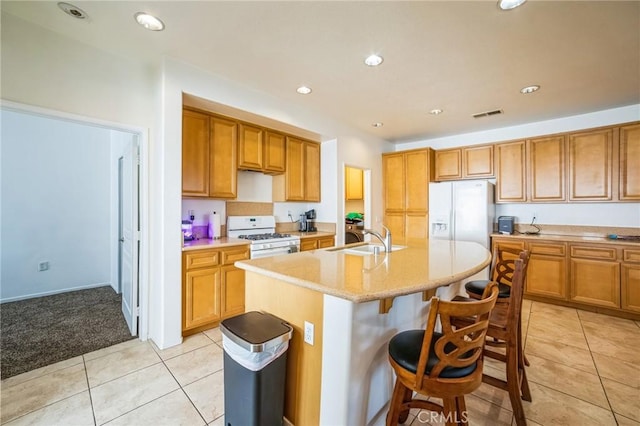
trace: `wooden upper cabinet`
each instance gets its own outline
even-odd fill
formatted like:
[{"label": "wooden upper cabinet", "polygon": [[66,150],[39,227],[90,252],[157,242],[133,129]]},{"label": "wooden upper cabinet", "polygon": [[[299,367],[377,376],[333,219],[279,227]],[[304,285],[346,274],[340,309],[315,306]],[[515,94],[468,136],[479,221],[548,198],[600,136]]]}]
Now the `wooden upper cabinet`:
[{"label": "wooden upper cabinet", "polygon": [[619,168],[619,199],[623,201],[630,200],[640,200],[640,124],[628,126],[620,128],[619,136],[620,140],[619,149],[619,157],[620,161]]},{"label": "wooden upper cabinet", "polygon": [[604,129],[569,135],[569,201],[603,201],[612,200],[612,175],[613,129]]},{"label": "wooden upper cabinet", "polygon": [[284,135],[270,131],[266,131],[265,135],[263,155],[263,169],[265,173],[273,174],[285,172],[286,159],[285,155],[286,149],[286,140]]},{"label": "wooden upper cabinet", "polygon": [[435,180],[437,181],[455,179],[461,179],[463,175],[462,172],[462,149],[449,149],[445,150],[439,150],[435,152]]},{"label": "wooden upper cabinet", "polygon": [[529,182],[529,201],[542,202],[547,201],[551,202],[566,201],[565,186],[566,188],[565,171],[566,145],[564,136],[556,136],[546,138],[532,139],[528,141],[529,156],[529,169],[530,173]]},{"label": "wooden upper cabinet", "polygon": [[494,153],[492,145],[485,145],[481,146],[476,146],[462,148],[462,165],[463,177],[471,179],[478,178],[488,178],[494,176]]},{"label": "wooden upper cabinet", "polygon": [[237,198],[237,125],[235,121],[225,119],[216,117],[210,117],[210,148],[209,165],[210,169],[209,184],[209,196],[213,198]]},{"label": "wooden upper cabinet", "polygon": [[275,176],[273,182],[273,201],[320,201],[320,144],[292,137],[286,137],[286,171],[283,176]]},{"label": "wooden upper cabinet", "polygon": [[495,144],[496,187],[495,192],[496,203],[523,202],[527,200],[526,188],[525,141]]},{"label": "wooden upper cabinet", "polygon": [[401,153],[396,153],[392,154],[383,154],[382,160],[383,162],[383,180],[384,202],[385,210],[400,211],[405,210],[405,178],[404,155]]},{"label": "wooden upper cabinet", "polygon": [[304,146],[305,159],[304,162],[304,192],[306,201],[319,202],[321,198],[320,166],[320,144],[305,141]]},{"label": "wooden upper cabinet", "polygon": [[209,117],[208,115],[188,110],[183,110],[182,137],[182,192],[183,196],[197,197],[209,197]]},{"label": "wooden upper cabinet", "polygon": [[261,128],[239,123],[238,154],[238,169],[261,171],[264,167],[263,148],[263,137],[264,133]]},{"label": "wooden upper cabinet", "polygon": [[345,167],[345,190],[346,188],[345,199],[348,200],[361,200],[364,198],[363,183],[363,178],[364,174],[362,169],[355,168],[349,167]]},{"label": "wooden upper cabinet", "polygon": [[417,151],[409,151],[405,153],[405,177],[406,181],[405,188],[406,193],[405,208],[407,212],[427,212],[429,203],[428,192],[431,171],[430,158],[430,150],[419,150]]}]

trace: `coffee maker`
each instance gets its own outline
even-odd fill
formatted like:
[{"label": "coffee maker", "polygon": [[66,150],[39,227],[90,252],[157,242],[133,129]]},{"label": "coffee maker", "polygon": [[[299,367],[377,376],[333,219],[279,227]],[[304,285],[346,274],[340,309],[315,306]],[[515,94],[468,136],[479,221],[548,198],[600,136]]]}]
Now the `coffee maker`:
[{"label": "coffee maker", "polygon": [[301,232],[308,232],[308,225],[306,213],[305,215],[304,213],[300,215],[299,223],[299,227],[298,231]]},{"label": "coffee maker", "polygon": [[310,210],[305,213],[306,219],[306,224],[307,232],[316,232],[317,230],[316,226],[315,225],[316,213],[314,209]]}]

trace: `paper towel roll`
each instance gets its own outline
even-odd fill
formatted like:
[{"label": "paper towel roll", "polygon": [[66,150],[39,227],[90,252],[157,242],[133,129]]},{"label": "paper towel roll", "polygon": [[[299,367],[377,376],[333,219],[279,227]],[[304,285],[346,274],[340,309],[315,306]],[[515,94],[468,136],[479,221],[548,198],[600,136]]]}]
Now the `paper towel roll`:
[{"label": "paper towel roll", "polygon": [[220,216],[216,212],[212,212],[214,213],[209,215],[208,232],[208,237],[211,239],[217,239],[221,238],[221,231]]}]

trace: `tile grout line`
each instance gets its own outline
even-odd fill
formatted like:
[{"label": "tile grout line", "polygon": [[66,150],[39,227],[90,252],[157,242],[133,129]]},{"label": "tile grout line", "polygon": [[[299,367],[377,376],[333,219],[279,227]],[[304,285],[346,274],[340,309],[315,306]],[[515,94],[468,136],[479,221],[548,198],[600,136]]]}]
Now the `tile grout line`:
[{"label": "tile grout line", "polygon": [[95,412],[92,395],[91,389],[88,376],[88,372],[86,364],[86,361],[83,354],[82,359],[85,373],[85,377],[87,385],[87,389],[89,397],[91,410],[93,418],[93,421],[94,425],[97,425],[96,415]]}]

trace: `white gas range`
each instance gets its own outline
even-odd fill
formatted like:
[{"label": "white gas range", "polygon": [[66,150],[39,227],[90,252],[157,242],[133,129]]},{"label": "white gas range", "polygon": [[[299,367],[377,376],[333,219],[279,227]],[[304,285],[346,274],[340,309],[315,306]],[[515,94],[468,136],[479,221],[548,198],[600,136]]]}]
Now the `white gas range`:
[{"label": "white gas range", "polygon": [[287,234],[275,233],[275,228],[276,222],[274,216],[229,216],[227,219],[227,233],[228,237],[246,239],[250,241],[250,255],[251,259],[273,256],[298,252],[300,247],[300,237]]}]

